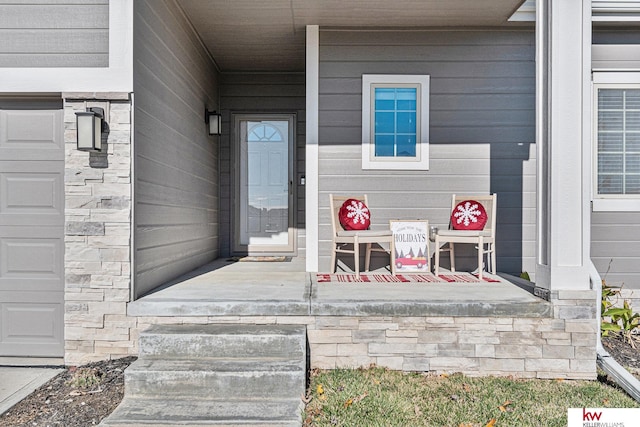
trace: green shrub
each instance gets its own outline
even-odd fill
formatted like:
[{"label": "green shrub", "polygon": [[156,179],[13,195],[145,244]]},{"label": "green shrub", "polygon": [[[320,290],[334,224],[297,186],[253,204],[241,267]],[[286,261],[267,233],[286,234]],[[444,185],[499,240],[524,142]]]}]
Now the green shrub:
[{"label": "green shrub", "polygon": [[607,336],[611,333],[621,333],[623,340],[635,348],[634,340],[632,335],[634,330],[640,326],[640,314],[633,312],[627,300],[623,300],[623,307],[614,307],[614,303],[611,299],[619,297],[620,290],[610,287],[603,279],[602,284],[601,315],[601,336]]}]

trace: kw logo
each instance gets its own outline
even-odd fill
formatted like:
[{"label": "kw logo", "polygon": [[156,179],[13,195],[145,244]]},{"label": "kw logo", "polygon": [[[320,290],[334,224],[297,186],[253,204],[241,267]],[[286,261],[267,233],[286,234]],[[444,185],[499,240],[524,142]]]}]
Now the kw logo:
[{"label": "kw logo", "polygon": [[584,409],[583,407],[583,421],[599,421],[602,415],[602,412],[587,412],[585,407]]}]

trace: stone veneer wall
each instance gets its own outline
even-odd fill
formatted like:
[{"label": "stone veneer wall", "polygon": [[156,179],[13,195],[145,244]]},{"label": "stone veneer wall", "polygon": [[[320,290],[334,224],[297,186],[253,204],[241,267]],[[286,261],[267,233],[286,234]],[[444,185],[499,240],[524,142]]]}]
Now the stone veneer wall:
[{"label": "stone veneer wall", "polygon": [[[137,352],[130,332],[136,325],[136,319],[126,317],[126,306],[130,298],[131,272],[130,257],[131,235],[131,105],[128,94],[64,94],[65,164],[65,363],[72,365],[101,359],[122,357]],[[106,137],[107,154],[81,152],[76,149],[76,111],[84,111],[86,107],[103,107],[109,131]]]},{"label": "stone veneer wall", "polygon": [[552,293],[554,308],[554,318],[483,317],[445,317],[357,316],[246,316],[138,317],[138,332],[154,324],[196,324],[219,323],[280,324],[303,324],[307,326],[310,353],[311,367],[325,369],[366,366],[374,364],[396,370],[411,371],[461,372],[467,375],[511,375],[523,378],[551,378],[596,379],[596,356],[595,347],[598,330],[595,319],[595,291],[561,291]]},{"label": "stone veneer wall", "polygon": [[554,318],[480,317],[375,317],[371,318],[349,317],[318,317],[308,331],[311,350],[311,363],[313,367],[326,368],[367,365],[373,363],[393,369],[409,371],[461,372],[470,375],[514,375],[518,377],[596,379],[596,357],[595,348],[597,328],[595,320],[595,293],[588,291],[562,291],[554,294]]}]

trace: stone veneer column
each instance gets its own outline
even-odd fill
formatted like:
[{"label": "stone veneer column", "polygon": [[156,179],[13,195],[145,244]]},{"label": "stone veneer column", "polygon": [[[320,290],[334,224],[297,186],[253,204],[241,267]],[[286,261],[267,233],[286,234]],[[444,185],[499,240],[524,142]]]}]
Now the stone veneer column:
[{"label": "stone veneer column", "polygon": [[[131,237],[131,185],[131,104],[128,94],[64,94],[65,162],[65,363],[73,365],[96,360],[121,357],[135,353],[134,343],[129,332],[136,324],[136,319],[126,318],[126,307],[130,297],[131,273],[130,255]],[[106,153],[89,153],[76,150],[76,111],[83,111],[88,107],[103,107],[109,131],[102,141],[107,143]]]}]

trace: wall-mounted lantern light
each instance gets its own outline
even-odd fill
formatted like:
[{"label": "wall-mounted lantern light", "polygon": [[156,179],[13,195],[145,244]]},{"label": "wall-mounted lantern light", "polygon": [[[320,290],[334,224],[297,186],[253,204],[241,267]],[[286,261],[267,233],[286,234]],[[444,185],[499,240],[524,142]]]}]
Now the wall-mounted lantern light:
[{"label": "wall-mounted lantern light", "polygon": [[205,107],[205,121],[208,125],[208,131],[209,135],[221,135],[221,115],[215,111],[208,111]]},{"label": "wall-mounted lantern light", "polygon": [[102,134],[104,122],[104,109],[97,107],[92,107],[83,112],[76,112],[77,126],[77,149],[81,151],[100,152],[102,149]]}]

